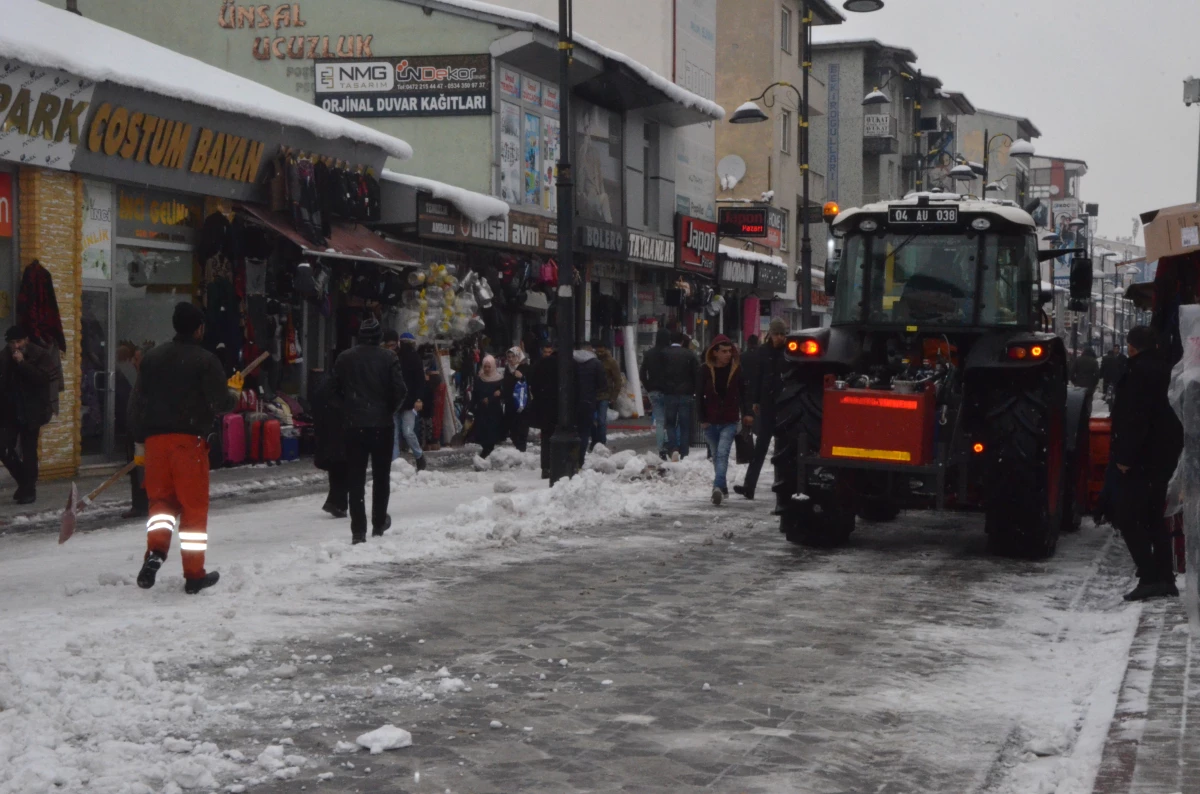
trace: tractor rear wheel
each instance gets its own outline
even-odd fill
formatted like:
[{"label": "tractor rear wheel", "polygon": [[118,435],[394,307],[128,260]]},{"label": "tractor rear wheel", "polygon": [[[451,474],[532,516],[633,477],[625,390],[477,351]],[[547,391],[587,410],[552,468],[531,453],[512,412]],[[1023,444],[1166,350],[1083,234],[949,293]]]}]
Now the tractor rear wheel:
[{"label": "tractor rear wheel", "polygon": [[1065,427],[1066,387],[1060,369],[1051,366],[1028,374],[1028,378],[1006,387],[995,383],[987,415],[989,462],[985,508],[989,550],[1001,555],[1038,559],[1053,555],[1063,520],[1068,474],[1066,462]]}]

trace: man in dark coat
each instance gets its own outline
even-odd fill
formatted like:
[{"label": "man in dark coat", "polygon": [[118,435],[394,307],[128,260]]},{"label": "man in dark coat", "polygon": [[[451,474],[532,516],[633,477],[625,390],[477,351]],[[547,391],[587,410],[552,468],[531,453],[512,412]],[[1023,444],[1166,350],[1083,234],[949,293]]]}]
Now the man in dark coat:
[{"label": "man in dark coat", "polygon": [[540,357],[529,371],[529,383],[531,394],[531,402],[527,410],[532,410],[532,419],[540,430],[541,440],[540,446],[542,479],[550,479],[550,444],[557,425],[559,380],[557,351],[548,341],[542,345]]},{"label": "man in dark coat", "polygon": [[20,326],[12,326],[5,334],[6,345],[0,353],[0,459],[18,485],[12,497],[20,505],[36,502],[36,487],[39,475],[38,442],[41,427],[50,421],[52,414],[50,390],[60,371],[58,360],[51,350],[30,339],[30,333]]},{"label": "man in dark coat", "polygon": [[319,469],[326,471],[328,476],[328,494],[322,509],[335,518],[345,518],[348,512],[348,490],[345,445],[345,428],[343,420],[343,407],[334,389],[333,377],[315,369],[310,375],[310,383],[315,387],[310,395],[314,425],[314,440],[315,444],[314,465]]},{"label": "man in dark coat", "polygon": [[757,484],[775,428],[776,402],[781,389],[784,364],[783,356],[788,326],[780,319],[776,318],[771,321],[766,342],[758,347],[753,367],[755,374],[748,390],[748,398],[755,418],[757,435],[753,457],[747,471],[743,485],[734,487],[735,492],[749,499],[754,499]]},{"label": "man in dark coat", "polygon": [[1117,384],[1112,410],[1111,461],[1119,473],[1119,481],[1115,490],[1115,524],[1122,534],[1137,568],[1139,585],[1124,598],[1131,601],[1164,596],[1177,596],[1172,558],[1171,540],[1163,517],[1168,483],[1183,449],[1183,428],[1168,400],[1171,368],[1158,344],[1155,331],[1139,325],[1128,333],[1129,367]]},{"label": "man in dark coat", "polygon": [[1075,362],[1072,374],[1072,382],[1075,386],[1085,388],[1090,391],[1094,390],[1100,378],[1100,366],[1094,350],[1089,344]]},{"label": "man in dark coat", "polygon": [[579,463],[582,467],[595,428],[596,414],[600,398],[607,388],[607,375],[603,365],[597,357],[590,342],[584,342],[579,350],[574,351],[575,375],[575,396],[577,429],[580,439]]},{"label": "man in dark coat", "polygon": [[170,342],[157,346],[144,355],[130,400],[129,421],[136,442],[144,445],[145,487],[150,505],[144,561],[136,581],[143,590],[153,587],[158,569],[167,557],[177,524],[187,594],[195,594],[219,581],[219,573],[205,570],[209,492],[209,450],[206,441],[214,426],[216,415],[234,409],[240,389],[240,374],[228,381],[219,359],[201,345],[205,331],[203,310],[186,300],[176,305],[172,320],[175,336]]},{"label": "man in dark coat", "polygon": [[660,457],[665,460],[667,456],[665,411],[665,402],[662,384],[663,368],[662,354],[670,344],[670,332],[661,327],[656,333],[654,346],[644,353],[641,372],[642,386],[650,401],[656,436],[657,449]]},{"label": "man in dark coat", "polygon": [[664,409],[666,429],[666,446],[672,460],[677,461],[689,453],[693,402],[698,372],[700,365],[698,356],[686,346],[687,338],[680,330],[672,333],[671,344],[661,353],[662,371],[660,384],[664,395]]},{"label": "man in dark coat", "polygon": [[1117,382],[1124,373],[1127,365],[1127,360],[1118,347],[1113,347],[1109,352],[1105,354],[1101,362],[1100,373],[1106,395],[1110,398],[1116,387]]},{"label": "man in dark coat", "polygon": [[377,320],[370,316],[360,324],[356,345],[340,354],[334,366],[334,391],[342,402],[346,436],[347,479],[353,544],[366,542],[365,486],[367,466],[370,461],[373,478],[372,535],[381,537],[392,524],[387,511],[390,492],[390,473],[394,426],[393,417],[404,401],[407,391],[399,359],[395,354],[381,346],[382,330]]}]

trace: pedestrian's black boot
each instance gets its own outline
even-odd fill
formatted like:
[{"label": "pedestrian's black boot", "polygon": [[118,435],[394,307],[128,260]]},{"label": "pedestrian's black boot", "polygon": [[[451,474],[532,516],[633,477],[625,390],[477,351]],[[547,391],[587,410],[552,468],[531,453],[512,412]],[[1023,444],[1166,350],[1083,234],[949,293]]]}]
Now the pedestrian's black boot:
[{"label": "pedestrian's black boot", "polygon": [[1163,592],[1164,597],[1179,597],[1180,593],[1174,581],[1174,576],[1172,575],[1170,580],[1162,582]]},{"label": "pedestrian's black boot", "polygon": [[426,460],[424,455],[416,458],[415,463],[417,472],[425,471],[427,466]]},{"label": "pedestrian's black boot", "polygon": [[333,517],[339,519],[346,517],[347,513],[346,509],[335,505],[328,501],[323,505],[322,509]]},{"label": "pedestrian's black boot", "polygon": [[215,571],[210,571],[203,577],[185,580],[185,593],[190,594],[196,594],[204,589],[215,585],[219,579],[219,572]]},{"label": "pedestrian's black boot", "polygon": [[156,575],[166,557],[156,552],[150,552],[146,557],[137,577],[137,583],[140,588],[145,589],[151,588],[155,583]]},{"label": "pedestrian's black boot", "polygon": [[740,495],[749,500],[754,500],[754,491],[747,491],[743,485],[735,485],[733,489],[735,493]]},{"label": "pedestrian's black boot", "polygon": [[386,531],[391,527],[392,523],[390,516],[385,516],[385,520],[382,525],[374,527],[372,532],[372,536],[379,537],[383,536]]},{"label": "pedestrian's black boot", "polygon": [[720,506],[722,502],[723,498],[723,493],[721,489],[717,488],[712,488],[711,499],[712,503],[716,506]]},{"label": "pedestrian's black boot", "polygon": [[352,534],[352,545],[362,544],[366,542],[366,538],[365,531],[361,533],[356,533]]},{"label": "pedestrian's black boot", "polygon": [[1178,596],[1178,591],[1173,582],[1151,581],[1142,580],[1134,590],[1124,596],[1125,601],[1140,601],[1159,597]]},{"label": "pedestrian's black boot", "polygon": [[27,505],[36,502],[36,491],[35,487],[24,488],[19,486],[13,495],[14,501],[19,505]]}]

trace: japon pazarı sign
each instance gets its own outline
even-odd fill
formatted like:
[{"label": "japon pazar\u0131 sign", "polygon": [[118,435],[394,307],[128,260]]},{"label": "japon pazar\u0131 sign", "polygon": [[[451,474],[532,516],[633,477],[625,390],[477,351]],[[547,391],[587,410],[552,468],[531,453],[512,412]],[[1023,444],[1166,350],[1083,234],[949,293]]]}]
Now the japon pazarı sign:
[{"label": "japon pazar\u0131 sign", "polygon": [[683,269],[711,276],[715,275],[719,240],[717,223],[690,216],[680,215],[678,219],[678,242],[676,248],[678,252],[679,266]]},{"label": "japon pazar\u0131 sign", "polygon": [[328,111],[344,117],[394,117],[484,115],[491,113],[491,63],[489,54],[473,55],[431,55],[384,57],[368,59],[317,61],[315,68],[315,90],[316,104]]}]

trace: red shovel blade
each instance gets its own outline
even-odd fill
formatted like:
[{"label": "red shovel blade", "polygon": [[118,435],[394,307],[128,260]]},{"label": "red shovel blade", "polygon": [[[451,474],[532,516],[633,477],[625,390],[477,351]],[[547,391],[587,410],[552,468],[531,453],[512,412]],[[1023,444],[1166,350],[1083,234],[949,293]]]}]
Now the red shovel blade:
[{"label": "red shovel blade", "polygon": [[76,507],[78,500],[77,487],[73,481],[66,507],[62,515],[60,534],[58,542],[60,545],[66,542],[74,533],[76,526]]}]

